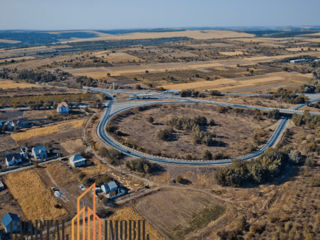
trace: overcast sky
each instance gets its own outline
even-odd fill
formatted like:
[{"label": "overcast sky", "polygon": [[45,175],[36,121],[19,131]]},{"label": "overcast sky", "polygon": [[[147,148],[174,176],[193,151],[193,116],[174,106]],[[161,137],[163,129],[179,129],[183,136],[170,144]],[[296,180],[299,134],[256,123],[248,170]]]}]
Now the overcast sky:
[{"label": "overcast sky", "polygon": [[44,30],[71,29],[115,29],[138,28],[186,27],[204,27],[253,26],[287,26],[320,25],[320,18],[319,14],[320,6],[320,0],[202,0],[0,0],[0,29],[40,29]]}]

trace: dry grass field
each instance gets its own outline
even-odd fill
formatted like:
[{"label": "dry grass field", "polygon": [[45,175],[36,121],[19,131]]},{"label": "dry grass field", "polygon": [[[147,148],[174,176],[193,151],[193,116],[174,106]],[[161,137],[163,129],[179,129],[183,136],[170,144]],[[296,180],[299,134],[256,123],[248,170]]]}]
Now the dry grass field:
[{"label": "dry grass field", "polygon": [[108,50],[106,51],[99,51],[94,53],[94,56],[98,57],[102,57],[110,63],[115,64],[113,63],[118,63],[135,62],[140,62],[141,60],[137,57],[131,55],[124,52],[116,52],[114,53]]},{"label": "dry grass field", "polygon": [[82,141],[83,140],[79,138],[77,139],[71,139],[64,142],[60,143],[63,148],[70,154],[82,153],[80,152],[84,151],[85,147]]},{"label": "dry grass field", "polygon": [[[125,207],[123,208],[117,209],[114,214],[110,217],[109,216],[108,220],[120,220],[118,221],[125,220],[129,220],[127,219],[134,220],[144,220],[144,218],[136,211],[133,208],[129,207]],[[146,233],[149,234],[150,239],[153,240],[164,240],[164,239],[155,228],[146,221]]]},{"label": "dry grass field", "polygon": [[64,208],[56,208],[55,205],[59,203],[57,201],[53,196],[51,192],[48,187],[44,184],[39,176],[35,170],[28,170],[15,173],[8,174],[5,179],[5,182],[14,198],[15,198],[21,207],[23,212],[25,216],[28,220],[45,219],[62,219],[66,216],[67,212]]},{"label": "dry grass field", "polygon": [[43,137],[48,135],[66,131],[69,131],[73,129],[77,130],[81,129],[86,119],[75,119],[77,120],[73,120],[62,122],[63,123],[53,124],[48,126],[37,128],[32,129],[24,131],[25,132],[12,133],[11,136],[16,142],[23,141],[25,141],[29,139],[39,137]]},{"label": "dry grass field", "polygon": [[0,89],[6,90],[8,89],[12,89],[21,88],[19,89],[30,88],[34,87],[37,88],[41,88],[41,86],[35,84],[25,83],[19,83],[9,80],[0,80]]},{"label": "dry grass field", "polygon": [[174,84],[162,85],[163,88],[168,89],[179,89],[183,90],[187,89],[206,90],[218,90],[224,92],[257,92],[261,91],[266,92],[275,89],[275,84],[279,87],[288,87],[290,88],[295,86],[298,87],[308,82],[311,77],[311,74],[303,74],[292,72],[278,72],[276,73],[271,73],[263,75],[229,79],[221,79],[210,81],[200,81],[188,83]]},{"label": "dry grass field", "polygon": [[[233,38],[250,38],[254,36],[251,34],[237,32],[229,31],[207,30],[203,31],[195,30],[186,30],[188,31],[166,32],[156,32],[148,33],[144,32],[140,33],[134,33],[114,35],[108,35],[100,37],[94,38],[90,38],[90,41],[113,40],[122,40],[145,39],[155,39],[159,38],[182,37],[186,37],[194,39],[198,39],[205,40],[210,39]],[[65,43],[72,42],[79,42],[88,41],[88,39],[76,39],[78,40],[68,41]]]},{"label": "dry grass field", "polygon": [[219,52],[220,54],[228,56],[236,56],[243,55],[243,52],[241,51],[234,51],[230,52]]},{"label": "dry grass field", "polygon": [[[166,236],[166,239],[186,239],[187,231],[188,227],[191,227],[191,219],[197,216],[201,210],[212,207],[212,206],[221,205],[221,202],[216,200],[209,194],[199,191],[194,191],[186,189],[185,190],[177,188],[178,189],[165,189],[141,199],[135,206],[136,210],[149,222],[158,228],[160,232]],[[194,229],[191,233],[195,233],[198,229]]]},{"label": "dry grass field", "polygon": [[13,44],[20,43],[20,41],[12,40],[4,39],[0,39],[0,43],[6,43]]},{"label": "dry grass field", "polygon": [[[120,117],[113,120],[111,124],[117,126],[124,136],[120,137],[123,141],[140,147],[145,151],[155,154],[163,154],[170,157],[187,159],[189,154],[195,159],[202,159],[204,151],[208,150],[214,155],[221,153],[229,157],[235,157],[243,154],[249,146],[257,146],[254,139],[254,131],[258,129],[264,129],[267,136],[271,135],[271,129],[275,121],[270,119],[266,119],[262,121],[254,119],[254,116],[244,113],[237,113],[233,111],[226,113],[219,113],[215,106],[196,104],[174,104],[168,105],[164,104],[148,110],[142,111],[124,118]],[[208,121],[214,120],[217,125],[208,127],[206,130],[216,135],[215,140],[222,142],[223,144],[219,146],[194,145],[192,132],[176,131],[177,140],[169,141],[158,140],[157,133],[161,130],[168,128],[167,121],[175,116],[190,118],[197,116],[205,116]],[[150,116],[154,118],[154,124],[149,123],[147,120]]]}]

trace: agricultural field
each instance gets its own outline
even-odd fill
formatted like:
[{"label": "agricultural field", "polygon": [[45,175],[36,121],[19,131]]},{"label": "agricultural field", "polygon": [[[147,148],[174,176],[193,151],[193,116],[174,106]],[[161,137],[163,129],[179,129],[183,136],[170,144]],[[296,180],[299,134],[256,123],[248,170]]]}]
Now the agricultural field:
[{"label": "agricultural field", "polygon": [[15,133],[11,134],[11,137],[17,142],[27,141],[33,138],[38,138],[57,133],[57,134],[61,132],[67,132],[71,130],[77,130],[81,129],[86,119],[78,119],[74,120],[67,121],[60,123],[51,125],[44,127],[27,130],[23,132]]},{"label": "agricultural field", "polygon": [[6,90],[9,89],[14,89],[18,88],[22,89],[27,88],[38,88],[42,86],[40,86],[35,84],[23,83],[13,82],[15,81],[2,80],[4,81],[0,81],[0,89]]},{"label": "agricultural field", "polygon": [[57,206],[59,203],[53,196],[48,187],[44,183],[39,176],[35,170],[28,170],[10,174],[5,178],[5,182],[10,192],[16,200],[21,207],[26,219],[30,220],[55,218],[56,219],[62,219],[66,217],[67,211],[63,208]]}]

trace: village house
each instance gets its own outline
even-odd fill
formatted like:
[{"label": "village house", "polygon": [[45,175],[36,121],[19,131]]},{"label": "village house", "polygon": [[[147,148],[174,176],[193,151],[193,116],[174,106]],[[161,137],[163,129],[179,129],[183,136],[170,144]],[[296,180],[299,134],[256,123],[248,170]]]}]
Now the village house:
[{"label": "village house", "polygon": [[111,181],[107,183],[102,185],[101,188],[102,192],[106,194],[107,198],[112,199],[119,197],[125,194],[126,194],[126,189],[125,189],[120,186],[114,181]]},{"label": "village house", "polygon": [[1,221],[6,233],[16,233],[20,231],[20,221],[19,217],[15,214],[9,212],[3,217]]},{"label": "village house", "polygon": [[46,150],[45,146],[41,145],[39,146],[33,147],[32,150],[32,154],[35,159],[36,160],[40,162],[46,160],[47,158],[47,148]]},{"label": "village house", "polygon": [[69,105],[65,102],[61,102],[63,103],[58,104],[57,108],[57,112],[61,114],[69,114]]},{"label": "village house", "polygon": [[5,186],[3,182],[1,180],[0,183],[0,191],[3,191],[5,188]]},{"label": "village house", "polygon": [[71,166],[76,167],[82,167],[86,165],[86,159],[79,154],[76,154],[74,155],[69,158],[69,162]]},{"label": "village house", "polygon": [[22,157],[20,153],[10,153],[12,154],[7,154],[5,157],[5,162],[7,166],[12,166],[22,163]]}]

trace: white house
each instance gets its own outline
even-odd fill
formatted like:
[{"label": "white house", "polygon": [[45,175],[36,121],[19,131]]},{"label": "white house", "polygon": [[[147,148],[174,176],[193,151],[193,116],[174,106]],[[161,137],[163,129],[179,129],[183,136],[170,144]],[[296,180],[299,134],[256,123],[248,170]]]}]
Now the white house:
[{"label": "white house", "polygon": [[4,190],[5,188],[5,186],[3,182],[1,180],[0,183],[0,191]]},{"label": "white house", "polygon": [[5,156],[5,161],[7,166],[13,166],[18,164],[22,162],[22,157],[20,153],[12,153]]},{"label": "white house", "polygon": [[101,188],[102,191],[107,194],[107,198],[108,196],[109,198],[118,194],[118,192],[119,188],[116,182],[115,181],[111,181],[107,183],[102,185]]},{"label": "white house", "polygon": [[69,158],[69,162],[71,166],[76,167],[81,167],[86,165],[86,159],[79,154],[76,154],[74,155]]},{"label": "white house", "polygon": [[32,150],[32,154],[35,159],[35,160],[39,161],[43,161],[47,159],[47,151],[45,147],[46,146],[41,145],[39,146],[33,147]]},{"label": "white house", "polygon": [[69,112],[69,105],[65,102],[61,102],[63,103],[58,104],[57,108],[57,112],[61,114],[68,114]]}]

